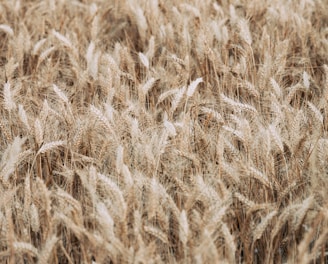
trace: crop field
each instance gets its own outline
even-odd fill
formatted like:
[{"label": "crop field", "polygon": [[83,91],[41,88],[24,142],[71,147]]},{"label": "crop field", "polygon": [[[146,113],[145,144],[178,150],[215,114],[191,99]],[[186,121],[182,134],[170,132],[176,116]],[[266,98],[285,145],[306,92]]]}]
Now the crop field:
[{"label": "crop field", "polygon": [[328,1],[322,0],[35,0],[0,0],[0,263],[16,264],[35,263],[109,263],[184,263],[252,263],[263,264],[296,263],[305,264],[328,263]]}]

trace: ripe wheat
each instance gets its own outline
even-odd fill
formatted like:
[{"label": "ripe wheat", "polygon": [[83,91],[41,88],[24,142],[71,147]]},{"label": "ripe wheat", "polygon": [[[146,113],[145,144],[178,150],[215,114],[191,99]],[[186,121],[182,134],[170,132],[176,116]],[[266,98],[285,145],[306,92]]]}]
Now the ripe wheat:
[{"label": "ripe wheat", "polygon": [[0,83],[0,263],[328,263],[328,196],[327,192],[328,180],[328,110],[327,1],[271,1],[265,0],[215,1],[123,0],[48,1],[0,1]]}]

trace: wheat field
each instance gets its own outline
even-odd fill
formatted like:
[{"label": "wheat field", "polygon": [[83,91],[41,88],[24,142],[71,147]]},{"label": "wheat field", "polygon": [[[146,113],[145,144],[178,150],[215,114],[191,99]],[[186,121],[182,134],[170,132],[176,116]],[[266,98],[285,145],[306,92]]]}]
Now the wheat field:
[{"label": "wheat field", "polygon": [[0,7],[0,112],[0,263],[229,263],[328,263],[328,2],[324,0],[180,0],[71,0],[0,0]]}]

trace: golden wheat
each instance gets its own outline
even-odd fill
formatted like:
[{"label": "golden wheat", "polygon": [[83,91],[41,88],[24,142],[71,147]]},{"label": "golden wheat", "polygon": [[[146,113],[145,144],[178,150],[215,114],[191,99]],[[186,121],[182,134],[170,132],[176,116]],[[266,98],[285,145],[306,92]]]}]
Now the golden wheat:
[{"label": "golden wheat", "polygon": [[327,231],[327,176],[328,80],[327,1],[259,1],[176,1],[148,0],[108,1],[1,1],[0,6],[0,68],[1,89],[0,98],[0,237],[0,263],[301,263],[326,263],[328,259]]}]

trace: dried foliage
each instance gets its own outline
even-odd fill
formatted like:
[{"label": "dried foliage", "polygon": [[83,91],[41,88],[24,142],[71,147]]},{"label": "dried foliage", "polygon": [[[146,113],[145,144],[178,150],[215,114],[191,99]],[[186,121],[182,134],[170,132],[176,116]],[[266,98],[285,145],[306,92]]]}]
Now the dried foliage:
[{"label": "dried foliage", "polygon": [[0,110],[0,263],[328,263],[328,24],[328,2],[323,0],[264,0],[201,1],[145,0],[108,1],[102,0],[38,1],[0,1],[0,79],[1,83]]}]

